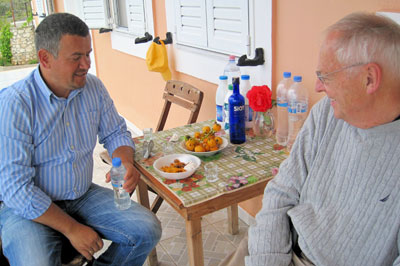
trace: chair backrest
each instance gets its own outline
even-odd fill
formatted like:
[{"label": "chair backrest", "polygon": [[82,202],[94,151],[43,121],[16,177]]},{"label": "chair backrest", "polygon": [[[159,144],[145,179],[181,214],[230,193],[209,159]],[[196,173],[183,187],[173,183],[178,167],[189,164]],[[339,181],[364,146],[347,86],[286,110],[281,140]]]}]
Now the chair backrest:
[{"label": "chair backrest", "polygon": [[191,111],[190,118],[189,116],[188,124],[195,123],[197,120],[200,109],[203,99],[203,92],[196,88],[191,85],[181,81],[169,80],[166,84],[164,91],[163,98],[165,101],[163,109],[157,126],[155,131],[163,131],[169,112],[172,103],[176,104]]}]

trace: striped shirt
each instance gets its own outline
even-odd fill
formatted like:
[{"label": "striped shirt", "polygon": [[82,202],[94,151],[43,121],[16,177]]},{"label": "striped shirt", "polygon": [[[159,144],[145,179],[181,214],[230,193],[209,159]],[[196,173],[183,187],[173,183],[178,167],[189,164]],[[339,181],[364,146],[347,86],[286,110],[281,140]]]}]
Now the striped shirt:
[{"label": "striped shirt", "polygon": [[38,67],[26,78],[0,91],[0,200],[7,206],[14,209],[16,213],[28,219],[34,219],[42,215],[48,208],[52,201],[77,199],[87,191],[92,182],[93,162],[93,151],[98,138],[111,155],[117,147],[124,146],[134,147],[130,134],[127,130],[124,119],[119,116],[113,102],[101,81],[93,75],[88,74],[86,84],[83,88],[72,91],[67,99],[57,97],[47,86],[41,76]]}]

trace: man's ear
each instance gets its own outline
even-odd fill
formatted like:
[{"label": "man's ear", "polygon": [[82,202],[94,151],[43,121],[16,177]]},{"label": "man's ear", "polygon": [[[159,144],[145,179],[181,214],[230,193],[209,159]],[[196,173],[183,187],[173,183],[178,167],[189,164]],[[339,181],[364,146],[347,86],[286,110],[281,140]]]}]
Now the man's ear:
[{"label": "man's ear", "polygon": [[382,73],[381,68],[378,64],[374,63],[370,63],[365,67],[367,67],[366,86],[367,92],[368,94],[372,94],[376,92],[378,89],[381,83]]},{"label": "man's ear", "polygon": [[48,51],[44,49],[40,49],[38,53],[38,58],[41,66],[45,68],[49,68],[51,63],[52,56]]}]

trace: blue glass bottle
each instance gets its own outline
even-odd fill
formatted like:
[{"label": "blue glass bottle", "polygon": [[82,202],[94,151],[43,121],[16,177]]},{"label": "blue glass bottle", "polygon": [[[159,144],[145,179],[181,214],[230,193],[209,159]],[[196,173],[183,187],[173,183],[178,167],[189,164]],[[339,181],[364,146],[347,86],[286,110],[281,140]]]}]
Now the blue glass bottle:
[{"label": "blue glass bottle", "polygon": [[241,144],[246,141],[245,132],[245,101],[244,97],[240,94],[239,89],[239,78],[232,78],[233,88],[233,94],[229,98],[229,121],[230,125],[229,126],[230,142],[233,144]]}]

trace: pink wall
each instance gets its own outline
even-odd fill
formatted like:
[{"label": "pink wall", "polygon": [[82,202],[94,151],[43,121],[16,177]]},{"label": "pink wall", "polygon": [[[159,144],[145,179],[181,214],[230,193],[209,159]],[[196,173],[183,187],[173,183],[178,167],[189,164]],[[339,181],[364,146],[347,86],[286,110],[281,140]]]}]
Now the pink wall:
[{"label": "pink wall", "polygon": [[[275,87],[284,71],[290,71],[294,74],[303,76],[304,81],[310,92],[310,101],[311,105],[325,95],[314,93],[315,72],[317,57],[323,29],[345,15],[357,11],[385,11],[400,12],[400,0],[326,0],[322,1],[312,0],[293,1],[285,0],[273,0],[273,42],[272,87],[275,95]],[[111,49],[110,33],[100,34],[94,31],[93,38],[98,76],[102,79],[111,94],[120,113],[139,128],[152,127],[156,126],[162,106],[162,92],[165,84],[159,73],[149,72],[143,59],[128,55]],[[192,84],[203,91],[205,96],[198,121],[214,118],[215,114],[215,107],[214,102],[216,85],[204,81],[172,70],[172,79],[184,81]],[[153,0],[155,35],[165,36],[166,28],[166,19],[164,1]],[[171,111],[169,121],[165,127],[168,128],[185,124],[189,113],[178,108]],[[261,207],[261,197],[240,204],[241,206],[254,216]],[[56,8],[61,11],[63,0],[56,0]],[[173,55],[169,54],[170,68],[174,66]]]}]

